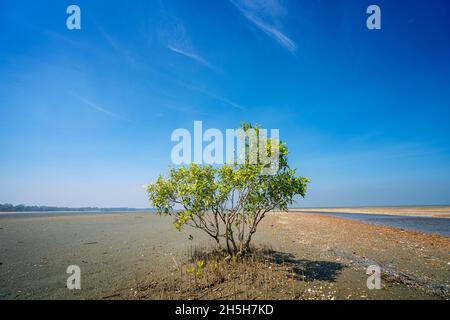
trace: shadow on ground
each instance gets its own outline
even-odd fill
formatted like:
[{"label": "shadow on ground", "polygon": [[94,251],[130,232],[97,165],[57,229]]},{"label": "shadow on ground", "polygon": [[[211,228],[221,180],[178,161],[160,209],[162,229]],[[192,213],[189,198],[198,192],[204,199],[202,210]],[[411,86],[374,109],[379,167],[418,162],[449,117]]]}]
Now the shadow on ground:
[{"label": "shadow on ground", "polygon": [[263,253],[266,258],[271,262],[278,265],[284,265],[292,269],[295,279],[309,282],[315,280],[333,282],[335,281],[338,273],[346,266],[340,263],[329,261],[318,261],[303,259],[298,259],[290,253],[281,252],[272,250],[265,250]]},{"label": "shadow on ground", "polygon": [[[266,263],[271,263],[277,267],[276,269],[288,270],[292,273],[295,280],[310,282],[317,280],[322,281],[335,282],[337,277],[342,269],[346,267],[344,264],[332,261],[321,261],[296,258],[293,254],[274,250],[269,247],[264,246],[262,247],[253,247],[251,253],[243,259],[249,262],[255,260]],[[211,256],[223,255],[225,253],[221,252],[204,250],[197,248],[195,248],[190,261],[204,260],[208,261],[211,260]]]}]

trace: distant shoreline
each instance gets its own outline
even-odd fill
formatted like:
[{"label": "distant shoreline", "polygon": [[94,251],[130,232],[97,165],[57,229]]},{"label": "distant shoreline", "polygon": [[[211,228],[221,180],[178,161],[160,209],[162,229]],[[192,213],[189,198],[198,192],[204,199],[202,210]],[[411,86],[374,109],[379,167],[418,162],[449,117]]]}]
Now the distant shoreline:
[{"label": "distant shoreline", "polygon": [[[450,218],[450,205],[425,205],[420,206],[376,206],[346,207],[322,207],[300,208],[289,208],[288,211],[291,212],[318,213],[316,214],[325,213],[356,214],[381,215],[389,215],[413,217],[425,217]],[[73,214],[91,214],[114,213],[124,213],[128,212],[132,213],[147,212],[156,212],[156,210],[152,208],[139,209],[129,208],[125,210],[118,208],[91,210],[85,209],[76,210],[75,208],[72,210],[24,211],[0,211],[0,217],[6,215],[11,216],[32,215]]]},{"label": "distant shoreline", "polygon": [[291,212],[301,212],[318,213],[323,212],[349,214],[362,214],[385,215],[407,216],[412,217],[427,217],[446,218],[450,218],[450,206],[393,206],[389,207],[355,207],[321,208],[293,208],[288,210]]},{"label": "distant shoreline", "polygon": [[31,213],[48,212],[133,212],[150,210],[150,211],[155,209],[151,208],[147,208],[125,207],[104,207],[90,206],[78,207],[60,206],[38,205],[29,205],[21,204],[15,205],[8,203],[0,203],[0,212],[8,213],[27,212]]},{"label": "distant shoreline", "polygon": [[149,213],[153,213],[156,211],[149,209],[151,210],[139,210],[119,211],[121,210],[113,211],[33,211],[27,211],[19,212],[15,211],[11,212],[0,212],[0,219],[29,218],[40,218],[62,216],[90,216],[103,215],[126,214]]},{"label": "distant shoreline", "polygon": [[450,207],[450,204],[440,205],[427,205],[422,204],[418,205],[365,205],[343,206],[324,206],[302,207],[294,207],[290,209],[339,209],[350,208],[354,209],[363,208],[383,208],[387,209],[392,208],[428,208],[433,207],[431,208],[442,207],[440,208]]},{"label": "distant shoreline", "polygon": [[124,212],[154,212],[154,209],[139,209],[127,210],[123,210],[117,209],[119,210],[59,210],[37,211],[0,211],[0,214],[24,213],[104,213],[111,212],[115,213],[119,212],[123,213]]}]

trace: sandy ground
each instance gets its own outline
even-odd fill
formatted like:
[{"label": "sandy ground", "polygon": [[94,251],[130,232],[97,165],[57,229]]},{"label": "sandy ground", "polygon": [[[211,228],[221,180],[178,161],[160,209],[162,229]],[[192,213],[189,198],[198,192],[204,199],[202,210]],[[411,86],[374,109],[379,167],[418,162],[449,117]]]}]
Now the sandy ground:
[{"label": "sandy ground", "polygon": [[[28,218],[12,218],[0,219],[0,299],[100,299],[125,288],[132,291],[138,280],[171,266],[178,255],[182,254],[186,248],[188,233],[175,231],[170,219],[158,217],[149,213],[125,213],[121,214],[85,214],[61,216]],[[78,265],[81,269],[81,282],[82,290],[67,290],[66,285],[67,276],[66,270],[69,265]],[[208,240],[199,236],[198,240],[203,242]]]},{"label": "sandy ground", "polygon": [[[176,232],[170,219],[158,217],[150,213],[125,213],[121,214],[87,214],[47,217],[19,218],[0,218],[0,299],[86,299],[129,298],[138,284],[158,277],[179,262],[192,245],[208,246],[212,243],[205,237],[191,230]],[[311,299],[329,298],[340,299],[449,299],[450,281],[449,238],[406,231],[393,228],[363,224],[355,221],[318,215],[307,215],[292,213],[272,213],[265,218],[254,239],[260,245],[266,245],[287,257],[294,264],[301,265],[307,272],[307,280],[301,287]],[[366,284],[366,267],[373,264],[382,266],[382,290],[368,290]],[[70,265],[80,265],[82,275],[81,290],[67,290],[66,285],[66,268]],[[192,242],[186,240],[191,233],[195,236]]]},{"label": "sandy ground", "polygon": [[[333,296],[337,299],[428,299],[449,298],[450,282],[450,240],[446,237],[425,234],[388,227],[365,224],[356,221],[320,215],[305,215],[290,213],[273,213],[266,218],[259,233],[259,241],[263,240],[278,245],[278,250],[292,254],[299,261],[306,261],[313,265],[316,264],[316,269],[312,268],[312,273],[316,272],[320,274],[311,281],[312,290],[318,291],[320,295]],[[366,270],[369,265],[379,265],[382,270],[382,290],[368,290],[366,283],[367,279]]]},{"label": "sandy ground", "polygon": [[290,211],[307,212],[325,212],[348,213],[373,214],[394,215],[407,216],[430,217],[443,217],[450,218],[450,206],[425,206],[421,207],[369,207],[347,208],[316,208],[294,209]]}]

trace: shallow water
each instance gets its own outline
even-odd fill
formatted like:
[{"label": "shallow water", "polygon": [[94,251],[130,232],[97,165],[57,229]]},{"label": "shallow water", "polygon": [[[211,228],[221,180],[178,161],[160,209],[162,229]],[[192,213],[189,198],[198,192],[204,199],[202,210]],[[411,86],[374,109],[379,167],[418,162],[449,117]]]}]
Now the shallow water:
[{"label": "shallow water", "polygon": [[355,220],[370,224],[382,225],[404,229],[422,232],[424,233],[437,234],[448,237],[450,236],[450,219],[446,218],[426,217],[415,217],[391,215],[366,214],[350,213],[343,213],[329,212],[323,211],[325,212],[304,212],[310,214],[319,214]]}]

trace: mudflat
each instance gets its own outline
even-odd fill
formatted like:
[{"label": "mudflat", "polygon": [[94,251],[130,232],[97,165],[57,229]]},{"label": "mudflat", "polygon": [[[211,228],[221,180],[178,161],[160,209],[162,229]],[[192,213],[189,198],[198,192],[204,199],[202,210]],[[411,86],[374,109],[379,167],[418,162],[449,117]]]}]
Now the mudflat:
[{"label": "mudflat", "polygon": [[[158,217],[154,214],[146,213],[132,213],[96,214],[80,213],[71,215],[6,218],[0,218],[0,299],[101,299],[124,289],[132,291],[140,279],[165,270],[174,263],[173,258],[181,254],[186,248],[188,233],[175,231],[170,219]],[[78,265],[81,270],[81,290],[67,290],[66,285],[67,277],[66,270],[69,265]],[[204,242],[209,240],[199,237],[199,241]]]},{"label": "mudflat", "polygon": [[[170,219],[143,212],[142,213],[74,214],[59,216],[13,217],[0,218],[0,299],[157,299],[161,296],[147,283],[156,283],[176,272],[191,247],[212,248],[213,244],[207,237],[195,230],[187,229],[181,232],[176,231]],[[314,214],[303,214],[295,212],[282,213],[274,212],[267,215],[255,236],[255,246],[268,247],[293,271],[300,273],[292,286],[293,298],[313,299],[450,299],[450,262],[449,258],[450,242],[448,237],[367,224],[351,220]],[[382,290],[368,290],[366,268],[371,265],[379,265],[382,271]],[[69,265],[78,265],[81,269],[81,290],[70,290],[66,288],[66,270]],[[224,290],[212,287],[201,297],[208,298],[222,298],[217,292],[225,291],[227,283],[222,283]],[[243,290],[232,295],[224,293],[223,298],[247,298],[249,293]],[[288,298],[281,289],[270,293],[267,298]],[[192,241],[188,240],[190,233],[195,237]],[[247,290],[259,290],[253,286]],[[145,287],[145,295],[140,292]]]}]

